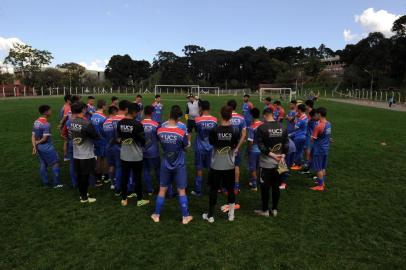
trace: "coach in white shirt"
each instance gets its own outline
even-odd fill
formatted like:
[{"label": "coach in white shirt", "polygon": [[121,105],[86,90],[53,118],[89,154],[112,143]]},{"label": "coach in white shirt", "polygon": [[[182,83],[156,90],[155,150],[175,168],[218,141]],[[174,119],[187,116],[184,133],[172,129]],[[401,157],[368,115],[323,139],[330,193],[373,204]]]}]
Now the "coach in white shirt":
[{"label": "coach in white shirt", "polygon": [[195,122],[195,118],[199,116],[200,115],[199,106],[199,99],[190,93],[187,97],[189,99],[188,100],[186,108],[186,112],[185,114],[187,117],[187,123],[188,139],[189,143],[191,140],[192,132],[196,127]]}]

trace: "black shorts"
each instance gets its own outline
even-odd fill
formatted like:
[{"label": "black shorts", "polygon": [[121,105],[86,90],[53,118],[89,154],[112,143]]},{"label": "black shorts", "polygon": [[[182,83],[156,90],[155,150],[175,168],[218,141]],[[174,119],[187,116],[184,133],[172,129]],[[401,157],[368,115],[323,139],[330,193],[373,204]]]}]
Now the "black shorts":
[{"label": "black shorts", "polygon": [[208,178],[208,182],[209,186],[215,189],[220,189],[218,188],[222,187],[228,190],[234,189],[235,183],[235,169],[227,170],[220,170],[210,169]]},{"label": "black shorts", "polygon": [[187,122],[187,129],[188,133],[192,133],[193,129],[197,130],[196,129],[196,125],[195,120],[188,119]]},{"label": "black shorts", "polygon": [[76,175],[89,175],[94,174],[95,170],[95,164],[96,166],[95,158],[90,158],[92,159],[74,159],[74,170]]}]

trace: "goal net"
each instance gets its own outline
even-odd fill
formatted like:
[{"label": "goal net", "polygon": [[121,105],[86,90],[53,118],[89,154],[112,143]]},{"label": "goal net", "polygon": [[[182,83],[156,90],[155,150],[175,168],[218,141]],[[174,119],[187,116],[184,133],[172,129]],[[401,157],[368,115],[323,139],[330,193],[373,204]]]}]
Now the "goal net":
[{"label": "goal net", "polygon": [[157,94],[190,94],[199,95],[199,85],[155,85],[154,92],[155,96]]},{"label": "goal net", "polygon": [[199,89],[199,95],[203,95],[201,94],[208,95],[219,95],[219,92],[220,88],[218,87],[210,87],[200,86]]},{"label": "goal net", "polygon": [[290,88],[261,88],[259,89],[259,93],[260,99],[261,101],[267,97],[271,97],[273,99],[286,100],[290,101],[295,98],[296,98],[296,91],[294,91]]}]

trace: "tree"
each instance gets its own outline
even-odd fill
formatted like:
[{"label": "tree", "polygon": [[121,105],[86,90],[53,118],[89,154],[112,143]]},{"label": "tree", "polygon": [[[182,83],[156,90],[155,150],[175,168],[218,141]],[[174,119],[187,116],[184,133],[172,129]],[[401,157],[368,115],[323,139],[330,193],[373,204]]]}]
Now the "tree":
[{"label": "tree", "polygon": [[83,84],[82,83],[83,78],[86,71],[86,68],[76,63],[71,62],[69,63],[64,63],[56,66],[57,68],[66,70],[66,81],[69,85],[69,87],[78,87]]},{"label": "tree", "polygon": [[404,15],[395,20],[395,21],[391,30],[393,31],[391,32],[395,32],[398,37],[406,37],[406,15]]},{"label": "tree", "polygon": [[35,83],[35,77],[39,71],[40,72],[42,67],[50,64],[52,59],[53,59],[52,54],[48,51],[35,49],[28,45],[16,43],[14,44],[4,62],[6,64],[10,64],[14,67],[15,71],[25,84],[32,87]]},{"label": "tree", "polygon": [[123,56],[117,55],[112,56],[107,65],[105,71],[105,75],[108,80],[112,83],[114,87],[126,86],[129,85],[129,81],[132,80],[134,63],[130,56],[127,54]]},{"label": "tree", "polygon": [[0,68],[0,85],[5,84],[12,84],[14,81],[14,75],[10,73],[6,72],[2,72]]}]

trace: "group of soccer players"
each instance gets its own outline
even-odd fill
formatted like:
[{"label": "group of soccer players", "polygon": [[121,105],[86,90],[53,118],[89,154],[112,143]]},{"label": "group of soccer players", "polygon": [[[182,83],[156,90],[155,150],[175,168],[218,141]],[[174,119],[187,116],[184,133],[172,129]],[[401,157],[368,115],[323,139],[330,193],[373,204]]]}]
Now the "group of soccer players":
[{"label": "group of soccer players", "polygon": [[[274,101],[269,97],[264,100],[264,107],[262,112],[249,101],[250,95],[243,96],[242,115],[237,112],[237,102],[231,99],[220,110],[220,122],[211,113],[211,107],[208,101],[189,95],[185,115],[188,124],[180,122],[183,115],[181,107],[177,105],[171,106],[168,120],[163,122],[163,106],[160,95],[156,95],[153,104],[143,107],[142,96],[138,94],[134,102],[113,97],[109,106],[103,98],[96,101],[93,96],[89,96],[86,104],[77,96],[66,95],[64,104],[60,112],[59,130],[64,140],[64,159],[70,163],[69,168],[72,186],[79,189],[80,203],[92,203],[97,200],[89,196],[88,189],[89,185],[98,186],[109,184],[117,196],[121,196],[121,206],[128,206],[128,198],[135,197],[139,208],[149,203],[143,196],[144,187],[149,196],[155,192],[152,171],[159,184],[154,213],[150,216],[154,222],[159,222],[162,209],[166,197],[178,197],[183,224],[188,224],[193,218],[189,213],[187,189],[186,152],[188,148],[192,148],[194,153],[195,176],[194,187],[190,194],[200,197],[203,192],[203,171],[208,168],[209,202],[208,211],[202,215],[203,219],[211,223],[213,222],[218,193],[226,193],[228,203],[220,208],[227,214],[229,222],[235,219],[235,210],[240,207],[236,202],[236,197],[240,191],[240,168],[245,152],[248,158],[249,184],[250,188],[255,191],[260,187],[262,208],[254,211],[258,215],[267,217],[277,215],[280,190],[286,189],[286,183],[291,170],[303,173],[315,173],[316,184],[311,190],[323,191],[325,186],[327,159],[331,137],[331,125],[326,118],[326,109],[322,107],[314,109],[313,101],[308,100],[303,103],[294,100],[289,103],[289,113],[285,113],[280,101]],[[52,167],[53,183],[54,188],[61,188],[59,162],[57,152],[51,140],[51,129],[48,119],[51,115],[51,107],[43,104],[39,109],[40,116],[34,123],[32,138],[33,154],[38,156],[40,161],[40,174],[43,185],[48,185],[48,167]],[[269,210],[270,191],[272,195],[272,206]],[[246,152],[241,148],[247,142]],[[197,133],[192,143],[193,132]],[[172,187],[175,183],[177,191]]]}]

